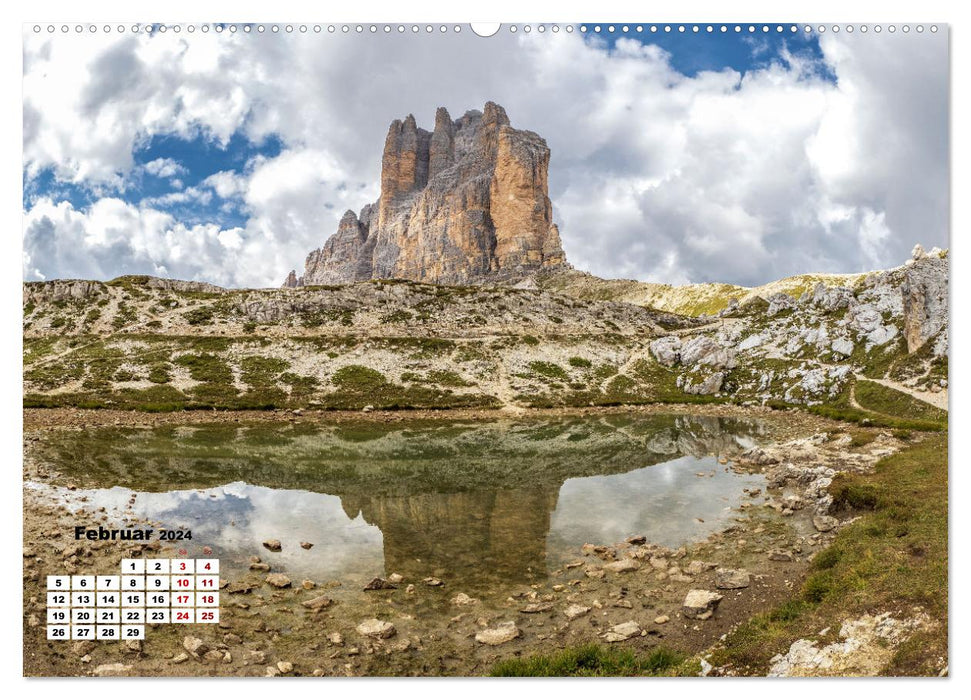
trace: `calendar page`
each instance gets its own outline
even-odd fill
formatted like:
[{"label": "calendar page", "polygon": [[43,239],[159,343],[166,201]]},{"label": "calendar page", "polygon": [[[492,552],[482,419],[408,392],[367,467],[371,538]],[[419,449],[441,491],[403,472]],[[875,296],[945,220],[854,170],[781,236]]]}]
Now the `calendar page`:
[{"label": "calendar page", "polygon": [[950,210],[949,25],[942,22],[657,22],[644,15],[623,21],[488,23],[30,21],[23,26],[23,675],[30,677],[359,677],[364,676],[945,677],[949,674],[948,500]]}]

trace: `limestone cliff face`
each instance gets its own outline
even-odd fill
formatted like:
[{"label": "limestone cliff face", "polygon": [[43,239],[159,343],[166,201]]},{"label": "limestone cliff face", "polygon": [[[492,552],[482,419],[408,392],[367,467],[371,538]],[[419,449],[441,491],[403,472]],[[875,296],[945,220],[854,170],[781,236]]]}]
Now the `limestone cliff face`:
[{"label": "limestone cliff face", "polygon": [[308,256],[302,278],[291,272],[283,286],[334,284],[384,278],[400,278],[446,284],[476,283],[517,279],[537,270],[567,267],[548,194],[549,147],[538,134],[512,128],[504,108],[489,101],[482,112],[473,110],[453,121],[445,108],[438,108],[432,133],[420,128],[412,116],[391,123],[384,145],[380,199],[357,214],[346,211],[335,234]]}]

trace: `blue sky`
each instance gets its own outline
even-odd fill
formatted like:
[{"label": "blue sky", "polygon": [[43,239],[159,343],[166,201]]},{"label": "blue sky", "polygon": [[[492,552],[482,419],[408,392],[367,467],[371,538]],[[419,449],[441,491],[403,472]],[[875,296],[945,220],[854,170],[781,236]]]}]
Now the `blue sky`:
[{"label": "blue sky", "polygon": [[412,113],[428,129],[437,106],[448,106],[454,118],[491,100],[504,104],[514,125],[539,132],[551,146],[550,194],[569,260],[594,274],[678,283],[717,280],[752,285],[805,270],[847,272],[901,263],[918,236],[926,246],[946,244],[947,46],[946,37],[824,37],[805,31],[729,29],[670,31],[593,32],[589,22],[587,35],[502,33],[486,41],[470,35],[201,36],[25,37],[24,123],[24,275],[27,280],[141,273],[205,279],[222,285],[274,285],[328,238],[345,208],[357,210],[377,198],[383,138],[390,120]]},{"label": "blue sky", "polygon": [[[669,53],[672,67],[684,75],[693,77],[702,71],[719,71],[730,68],[742,74],[765,67],[773,62],[788,63],[785,57],[786,51],[815,63],[823,76],[830,80],[835,80],[835,75],[825,67],[817,32],[804,32],[802,24],[762,24],[724,25],[720,23],[708,24],[646,24],[624,25],[592,22],[579,25],[587,28],[587,36],[596,37],[612,48],[620,38],[633,38],[644,43],[659,46]],[[616,28],[613,34],[605,30],[609,26]],[[622,26],[628,26],[628,32],[619,31]],[[593,31],[599,25],[601,32]],[[694,32],[692,27],[698,27],[699,31]],[[791,31],[794,25],[798,31]]]}]

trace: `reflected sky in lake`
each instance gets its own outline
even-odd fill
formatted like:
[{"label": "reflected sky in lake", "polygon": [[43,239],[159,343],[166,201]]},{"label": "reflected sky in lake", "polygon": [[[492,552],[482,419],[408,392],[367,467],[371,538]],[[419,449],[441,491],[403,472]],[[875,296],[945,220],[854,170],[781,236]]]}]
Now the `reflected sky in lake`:
[{"label": "reflected sky in lake", "polygon": [[[585,426],[572,420],[567,433],[547,424],[532,429],[514,425],[516,440],[531,436],[528,449],[497,446],[493,440],[504,433],[490,425],[478,458],[489,468],[463,481],[451,454],[421,462],[422,479],[414,478],[415,457],[409,454],[406,473],[391,444],[380,460],[367,440],[356,454],[342,442],[341,472],[334,472],[335,461],[320,457],[322,478],[316,478],[311,458],[303,458],[299,484],[315,488],[287,488],[294,480],[272,458],[273,450],[293,450],[293,442],[275,433],[273,442],[259,440],[259,459],[246,456],[255,436],[248,432],[241,444],[238,429],[205,443],[205,479],[211,483],[204,488],[152,490],[141,470],[153,468],[155,481],[173,481],[164,471],[184,447],[177,432],[166,451],[164,440],[155,433],[150,448],[137,453],[138,474],[130,488],[84,483],[76,490],[36,483],[26,485],[90,513],[103,506],[115,526],[127,516],[163,523],[165,527],[192,529],[193,538],[185,546],[191,555],[210,545],[229,574],[244,573],[253,554],[296,579],[339,580],[354,586],[375,576],[398,572],[411,579],[432,575],[474,590],[500,582],[530,582],[576,557],[583,543],[615,543],[635,534],[671,548],[702,539],[727,525],[746,488],[762,487],[762,476],[735,473],[712,455],[751,445],[756,430],[739,430],[737,425],[682,419],[677,423],[647,420],[606,430],[602,421]],[[117,454],[101,455],[112,463],[106,478],[117,478],[122,463],[133,461],[130,440],[118,440]],[[195,461],[182,459],[172,468],[181,473],[203,474]],[[272,554],[260,545],[267,539],[280,539],[284,551]],[[214,485],[220,474],[249,477]],[[446,489],[433,478],[437,470],[450,477]],[[228,451],[233,459],[213,460],[215,449]],[[594,434],[580,446],[570,435]],[[416,441],[415,429],[400,430],[408,441]],[[353,469],[346,466],[352,457],[365,466]],[[328,447],[334,439],[323,433],[318,439]],[[300,547],[301,541],[315,544],[309,551]],[[300,433],[301,445],[313,437]],[[407,474],[398,483],[394,474]]]}]

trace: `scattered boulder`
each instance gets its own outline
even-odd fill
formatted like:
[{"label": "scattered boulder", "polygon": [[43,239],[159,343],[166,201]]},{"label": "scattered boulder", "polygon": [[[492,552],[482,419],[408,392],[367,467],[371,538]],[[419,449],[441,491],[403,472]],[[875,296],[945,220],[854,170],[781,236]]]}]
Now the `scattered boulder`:
[{"label": "scattered boulder", "polygon": [[715,369],[733,368],[734,364],[734,354],[732,350],[724,347],[708,336],[698,335],[683,344],[681,348],[681,361],[684,366],[707,365]]},{"label": "scattered boulder", "polygon": [[654,623],[659,625],[664,624],[670,621],[670,617],[667,615],[659,615],[654,619]]},{"label": "scattered boulder", "polygon": [[700,620],[706,620],[712,617],[718,605],[724,597],[719,594],[711,591],[700,589],[693,589],[688,591],[682,605],[682,614],[688,618]]},{"label": "scattered boulder", "polygon": [[268,550],[272,552],[278,552],[282,551],[282,545],[280,541],[275,539],[271,539],[263,542],[263,546]]},{"label": "scattered boulder", "polygon": [[452,605],[462,607],[477,604],[478,600],[467,595],[467,594],[460,592],[450,600]]},{"label": "scattered boulder", "polygon": [[363,591],[386,590],[390,590],[397,589],[397,586],[389,581],[376,576],[364,587]]},{"label": "scattered boulder", "polygon": [[395,635],[397,631],[395,627],[392,623],[374,618],[362,621],[356,628],[357,632],[363,636],[379,639],[386,639]]},{"label": "scattered boulder", "polygon": [[666,336],[653,341],[650,345],[650,350],[659,364],[669,367],[673,366],[679,362],[681,358],[681,339],[676,336]]},{"label": "scattered boulder", "polygon": [[772,561],[783,562],[791,562],[795,560],[793,553],[785,550],[775,549],[768,552],[768,559]]},{"label": "scattered boulder", "polygon": [[583,616],[589,613],[591,609],[590,607],[576,604],[570,604],[564,611],[565,616],[570,620],[573,620]]},{"label": "scattered boulder", "polygon": [[833,516],[825,515],[815,515],[812,520],[815,529],[821,532],[828,532],[836,528],[839,524],[839,520]]},{"label": "scattered boulder", "polygon": [[609,643],[613,643],[627,640],[635,636],[639,636],[642,631],[640,625],[634,621],[629,621],[611,627],[608,631],[601,635],[604,640]]},{"label": "scattered boulder", "polygon": [[749,573],[743,569],[726,569],[720,568],[715,571],[716,588],[721,589],[740,589],[749,587],[751,578]]},{"label": "scattered boulder", "polygon": [[300,547],[306,550],[307,550],[311,549],[314,545],[313,543],[307,542],[300,542]]},{"label": "scattered boulder", "polygon": [[767,316],[774,316],[783,310],[795,308],[796,300],[788,294],[782,293],[778,293],[770,296],[767,300],[769,304],[767,311]]},{"label": "scattered boulder", "polygon": [[328,607],[333,604],[333,600],[325,595],[321,595],[311,599],[301,602],[302,606],[315,612]]},{"label": "scattered boulder", "polygon": [[506,643],[521,636],[521,632],[513,620],[501,623],[495,627],[482,630],[474,636],[477,642],[491,646],[495,646]]},{"label": "scattered boulder", "polygon": [[603,566],[603,570],[613,573],[625,573],[638,570],[640,567],[639,563],[632,559],[623,559],[608,563]]},{"label": "scattered boulder", "polygon": [[203,640],[196,637],[188,636],[183,639],[183,647],[193,658],[198,659],[208,652],[210,648]]},{"label": "scattered boulder", "polygon": [[838,354],[849,357],[853,352],[855,347],[853,342],[846,338],[835,338],[830,345],[832,352]]},{"label": "scattered boulder", "polygon": [[265,582],[276,588],[289,588],[292,584],[291,580],[286,575],[279,573],[274,573],[267,575]]},{"label": "scattered boulder", "polygon": [[689,377],[684,376],[678,378],[683,384],[681,388],[685,393],[695,395],[713,395],[720,392],[724,383],[725,374],[719,371],[713,373],[696,383]]}]

